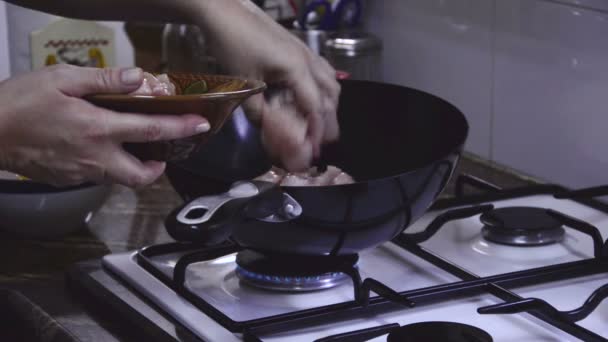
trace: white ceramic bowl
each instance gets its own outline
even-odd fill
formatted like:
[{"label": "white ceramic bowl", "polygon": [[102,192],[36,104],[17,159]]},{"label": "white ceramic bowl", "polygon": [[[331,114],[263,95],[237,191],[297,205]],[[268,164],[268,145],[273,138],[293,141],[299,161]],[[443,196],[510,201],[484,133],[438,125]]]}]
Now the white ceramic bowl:
[{"label": "white ceramic bowl", "polygon": [[4,172],[0,177],[0,230],[24,237],[37,238],[55,238],[63,236],[83,228],[91,217],[102,206],[110,192],[110,187],[103,185],[84,185],[66,188],[57,188],[47,185],[29,181],[11,179]]}]

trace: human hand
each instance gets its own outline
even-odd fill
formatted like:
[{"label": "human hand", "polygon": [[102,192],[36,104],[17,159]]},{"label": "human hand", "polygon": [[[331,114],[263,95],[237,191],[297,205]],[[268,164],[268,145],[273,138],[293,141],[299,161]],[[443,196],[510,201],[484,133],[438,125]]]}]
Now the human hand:
[{"label": "human hand", "polygon": [[339,129],[336,113],[340,91],[340,87],[336,79],[336,72],[324,59],[315,54],[297,38],[284,29],[248,0],[230,0],[226,1],[203,1],[202,11],[194,14],[210,41],[211,50],[222,65],[234,74],[261,79],[273,87],[278,87],[279,91],[274,96],[266,97],[262,95],[254,96],[246,102],[245,109],[250,119],[261,125],[263,139],[270,156],[279,161],[282,166],[290,171],[299,171],[307,169],[314,158],[319,156],[322,144],[339,138]]},{"label": "human hand", "polygon": [[109,69],[83,68],[65,65],[56,65],[17,77],[0,83],[0,139],[0,168],[20,174],[34,180],[58,186],[78,185],[87,182],[105,183],[114,182],[132,187],[144,186],[153,182],[164,172],[165,164],[157,161],[142,162],[124,150],[121,145],[126,142],[147,142],[180,139],[210,130],[207,120],[197,115],[172,116],[119,113],[97,107],[82,99],[86,95],[98,93],[129,93],[139,88],[143,80],[143,72],[139,69]]}]

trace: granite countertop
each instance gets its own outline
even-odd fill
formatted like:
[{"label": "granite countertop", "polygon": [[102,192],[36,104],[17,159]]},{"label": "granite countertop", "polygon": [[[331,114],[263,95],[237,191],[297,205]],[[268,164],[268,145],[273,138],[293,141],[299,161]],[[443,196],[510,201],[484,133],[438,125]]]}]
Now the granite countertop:
[{"label": "granite countertop", "polygon": [[[139,191],[116,186],[105,204],[89,223],[87,228],[64,238],[52,240],[19,239],[0,232],[0,308],[0,341],[23,341],[27,340],[50,341],[124,341],[132,328],[121,325],[119,320],[110,319],[82,307],[83,299],[73,294],[66,286],[64,275],[71,265],[84,260],[98,259],[107,254],[134,250],[149,245],[172,241],[163,227],[164,217],[182,201],[164,178],[155,184]],[[491,165],[479,159],[466,155],[461,162],[457,173],[467,173],[507,188],[525,185],[536,181],[503,168]],[[453,193],[453,181],[444,194],[448,196]]]}]

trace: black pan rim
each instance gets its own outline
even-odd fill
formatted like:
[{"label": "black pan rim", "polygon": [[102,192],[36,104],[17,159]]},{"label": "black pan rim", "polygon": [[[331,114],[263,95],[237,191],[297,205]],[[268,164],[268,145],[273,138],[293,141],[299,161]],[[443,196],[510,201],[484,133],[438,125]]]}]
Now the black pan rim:
[{"label": "black pan rim", "polygon": [[[466,117],[457,107],[448,101],[433,94],[417,89],[397,84],[387,83],[381,83],[372,81],[356,80],[343,80],[341,83],[363,84],[388,86],[406,89],[410,92],[417,93],[434,100],[445,105],[448,110],[452,111],[454,116],[459,116],[453,120],[459,121],[462,126],[462,133],[453,145],[453,148],[439,157],[413,168],[404,171],[400,173],[367,180],[360,182],[355,182],[354,184],[319,186],[313,188],[317,189],[331,189],[352,187],[357,185],[389,180],[402,175],[418,172],[441,161],[449,158],[453,156],[459,156],[463,151],[470,132],[470,126]],[[194,170],[191,166],[188,166],[183,163],[168,163],[167,169],[175,168],[193,175],[197,177],[201,177],[220,182],[232,183],[238,181],[247,181],[247,179],[239,179],[233,180],[201,173]],[[311,187],[281,187],[285,189],[302,189]],[[205,165],[199,164],[196,168],[205,168]],[[260,173],[260,175],[269,170],[269,169]]]},{"label": "black pan rim", "polygon": [[[385,181],[398,177],[407,175],[412,173],[419,172],[423,169],[434,165],[448,158],[460,155],[464,145],[464,143],[446,154],[441,158],[437,158],[434,162],[426,164],[422,166],[407,170],[401,173],[367,180],[350,184],[337,185],[317,186],[312,187],[306,186],[281,186],[282,189],[308,189],[312,188],[321,190],[328,189],[346,188],[351,187],[359,186],[362,184],[367,184]],[[212,177],[207,174],[201,174],[191,169],[180,164],[172,164],[167,166],[170,168],[175,168],[191,174],[196,177],[200,177],[209,179],[215,181],[230,183],[241,181],[249,181],[245,179],[228,180],[230,179],[222,179],[218,177]]]}]

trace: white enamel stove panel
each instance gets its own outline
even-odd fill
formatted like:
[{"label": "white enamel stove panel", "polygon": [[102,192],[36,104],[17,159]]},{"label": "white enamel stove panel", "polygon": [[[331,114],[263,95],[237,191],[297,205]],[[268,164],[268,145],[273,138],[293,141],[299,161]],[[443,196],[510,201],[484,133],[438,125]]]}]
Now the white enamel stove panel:
[{"label": "white enamel stove panel", "polygon": [[[470,218],[448,222],[435,236],[420,245],[427,250],[477,275],[482,277],[586,259],[593,257],[593,242],[589,236],[572,229],[566,228],[566,236],[561,243],[546,246],[532,247],[515,247],[502,245],[487,241],[481,235],[483,225],[478,215]],[[594,209],[570,200],[558,200],[548,195],[539,195],[508,200],[493,202],[496,208],[512,206],[528,206],[552,209],[595,225],[601,232],[605,240],[608,236],[608,215]],[[406,233],[421,231],[440,213],[430,212],[408,229]]]},{"label": "white enamel stove panel", "polygon": [[[393,323],[406,324],[428,321],[448,321],[469,324],[486,330],[497,341],[576,341],[576,339],[527,314],[509,315],[479,315],[476,310],[480,307],[500,303],[499,299],[488,295],[468,299],[447,302],[387,313],[362,315],[349,321],[329,322],[325,325],[263,337],[264,341],[310,341],[331,335]],[[448,223],[434,237],[421,245],[427,250],[481,277],[590,258],[593,252],[591,238],[571,229],[566,228],[566,237],[562,243],[540,247],[508,247],[485,241],[481,236],[482,225],[477,216]],[[333,289],[313,293],[289,294],[258,290],[240,283],[234,274],[235,256],[230,255],[213,261],[194,264],[188,268],[187,286],[208,302],[219,308],[235,321],[247,320],[352,300],[352,287],[349,283]],[[104,264],[205,341],[240,341],[240,336],[231,333],[175,293],[136,264],[131,253],[104,257]],[[380,247],[362,253],[359,267],[363,278],[372,277],[399,291],[422,288],[457,281],[453,276],[392,244],[388,243]],[[579,307],[593,291],[608,282],[608,275],[595,276],[514,290],[523,297],[536,297],[544,299],[561,310],[569,310]],[[608,237],[608,215],[570,200],[558,200],[546,194],[494,202],[495,207],[520,206],[532,206],[552,209],[588,222],[599,228],[604,238]],[[608,335],[608,304],[602,304],[590,317],[580,322],[582,326],[601,335]],[[408,229],[408,233],[422,231],[441,212],[430,212]],[[169,271],[174,264],[166,262],[164,267]],[[373,341],[386,341],[385,335]]]},{"label": "white enamel stove panel", "polygon": [[[579,308],[594,291],[608,283],[608,277],[604,274],[576,279],[528,287],[513,291],[525,298],[537,298],[542,299],[561,311],[569,311]],[[601,304],[586,318],[577,324],[604,337],[608,337],[608,300]]]},{"label": "white enamel stove panel", "polygon": [[[542,322],[525,315],[504,316],[494,315],[480,315],[476,313],[477,308],[498,303],[491,295],[476,298],[448,302],[385,314],[364,316],[348,321],[343,321],[275,335],[262,337],[264,341],[310,341],[336,334],[394,323],[405,324],[428,321],[447,321],[464,323],[479,327],[491,334],[496,341],[576,341],[567,335],[559,332]],[[178,295],[136,264],[132,254],[118,254],[104,257],[104,264],[157,305],[205,341],[241,341],[240,336],[231,333]],[[297,295],[276,294],[268,300],[284,305],[292,299],[295,303],[303,301],[296,299]],[[259,308],[235,301],[233,311],[254,312]],[[374,341],[386,341],[386,336],[375,339]],[[317,300],[309,305],[320,304]],[[333,298],[334,302],[344,298]],[[410,280],[402,279],[405,284]],[[272,302],[265,305],[270,307]],[[321,299],[328,299],[324,295]]]}]

